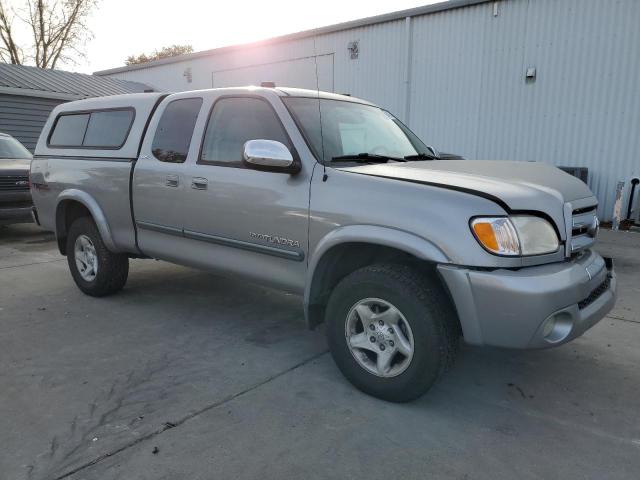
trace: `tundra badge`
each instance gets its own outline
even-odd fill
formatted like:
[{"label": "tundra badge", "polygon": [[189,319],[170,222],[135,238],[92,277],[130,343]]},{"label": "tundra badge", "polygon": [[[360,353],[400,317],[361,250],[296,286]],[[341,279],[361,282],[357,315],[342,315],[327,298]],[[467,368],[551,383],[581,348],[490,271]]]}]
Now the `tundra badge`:
[{"label": "tundra badge", "polygon": [[276,244],[284,245],[292,247],[300,247],[299,241],[286,238],[281,236],[275,235],[262,234],[262,233],[249,232],[251,238]]}]

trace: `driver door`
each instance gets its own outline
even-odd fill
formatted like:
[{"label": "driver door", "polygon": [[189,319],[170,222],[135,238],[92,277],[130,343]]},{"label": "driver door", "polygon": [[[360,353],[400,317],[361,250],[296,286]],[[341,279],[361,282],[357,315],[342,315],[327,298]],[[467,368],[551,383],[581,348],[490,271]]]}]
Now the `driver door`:
[{"label": "driver door", "polygon": [[245,141],[261,139],[279,141],[288,148],[296,161],[301,162],[279,115],[289,115],[279,99],[272,101],[259,95],[222,95],[218,93],[214,98],[205,127],[199,157],[193,162],[187,162],[185,173],[185,193],[184,235],[192,241],[190,247],[202,267],[238,274],[285,290],[299,291],[304,283],[308,242],[309,171],[303,166],[297,174],[278,171],[256,170],[242,160]]}]

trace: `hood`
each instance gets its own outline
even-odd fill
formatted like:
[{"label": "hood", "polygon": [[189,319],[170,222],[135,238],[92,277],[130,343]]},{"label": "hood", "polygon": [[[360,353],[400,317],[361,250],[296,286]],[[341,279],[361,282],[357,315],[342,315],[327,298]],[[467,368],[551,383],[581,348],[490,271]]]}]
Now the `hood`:
[{"label": "hood", "polygon": [[552,217],[562,232],[564,223],[564,203],[570,203],[581,206],[596,205],[597,201],[588,187],[580,180],[550,165],[536,162],[465,160],[448,161],[444,160],[434,160],[357,166],[340,169],[354,173],[384,177],[453,189],[488,198],[502,206],[507,212],[518,211],[540,211]]},{"label": "hood", "polygon": [[31,163],[31,159],[10,159],[0,158],[0,176],[15,175],[28,175]]}]

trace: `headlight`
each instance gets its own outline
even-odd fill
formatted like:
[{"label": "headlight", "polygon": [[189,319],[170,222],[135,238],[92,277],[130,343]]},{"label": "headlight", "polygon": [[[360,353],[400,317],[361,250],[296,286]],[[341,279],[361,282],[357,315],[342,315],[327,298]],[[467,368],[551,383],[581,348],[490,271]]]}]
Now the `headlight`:
[{"label": "headlight", "polygon": [[535,255],[556,252],[559,246],[559,241],[555,230],[547,220],[535,216],[521,215],[523,216],[499,217],[481,217],[471,220],[471,228],[476,238],[483,247],[493,253],[506,256]]}]

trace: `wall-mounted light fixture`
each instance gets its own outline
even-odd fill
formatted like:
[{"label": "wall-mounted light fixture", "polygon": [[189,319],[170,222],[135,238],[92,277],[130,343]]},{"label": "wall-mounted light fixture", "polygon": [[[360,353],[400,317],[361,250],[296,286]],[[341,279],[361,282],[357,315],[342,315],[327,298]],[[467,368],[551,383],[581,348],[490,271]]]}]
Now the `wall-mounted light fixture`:
[{"label": "wall-mounted light fixture", "polygon": [[186,79],[188,84],[189,83],[192,83],[192,71],[191,67],[188,67],[188,68],[184,70],[183,75]]},{"label": "wall-mounted light fixture", "polygon": [[537,74],[536,67],[528,67],[526,71],[525,77],[525,81],[528,82],[534,82],[536,78]]},{"label": "wall-mounted light fixture", "polygon": [[350,54],[350,59],[354,60],[358,59],[359,53],[359,41],[353,41],[348,43],[348,50]]}]

